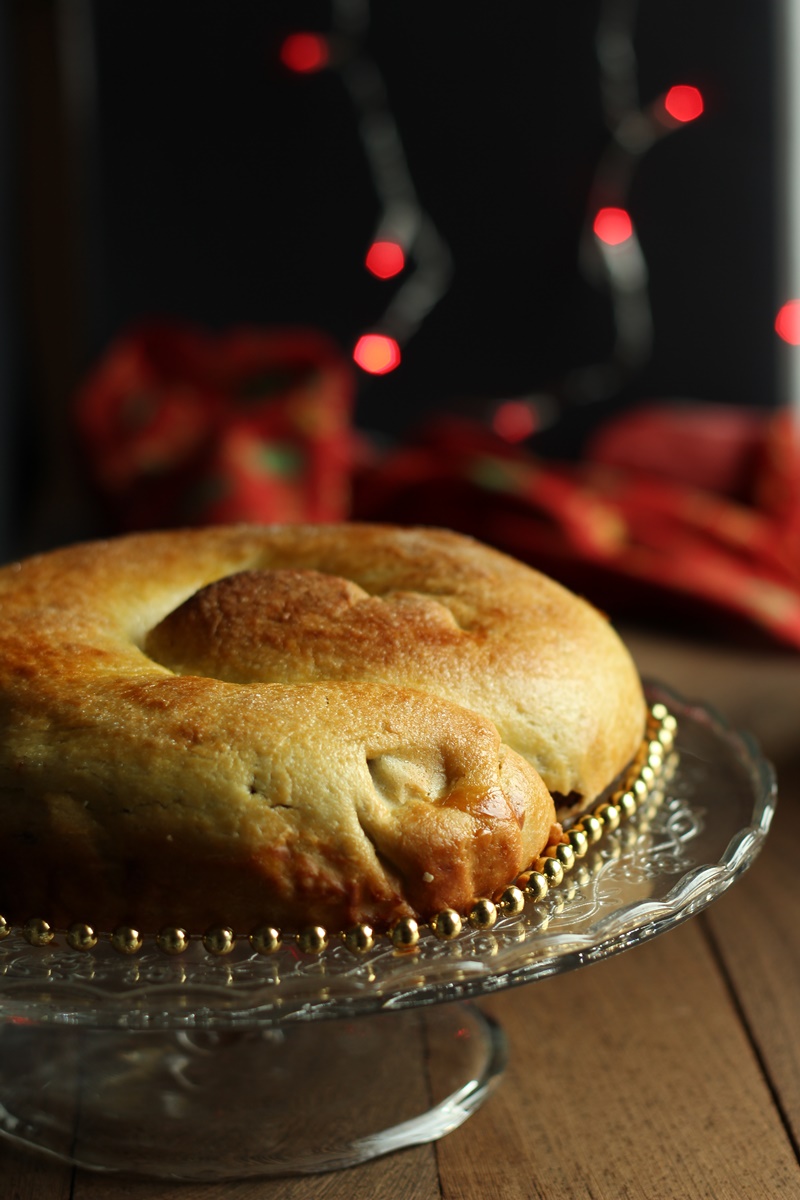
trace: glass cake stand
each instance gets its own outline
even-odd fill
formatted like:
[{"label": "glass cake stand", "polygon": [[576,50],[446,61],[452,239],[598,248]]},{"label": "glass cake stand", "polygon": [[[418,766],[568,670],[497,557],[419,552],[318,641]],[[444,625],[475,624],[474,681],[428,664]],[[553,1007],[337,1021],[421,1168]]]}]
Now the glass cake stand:
[{"label": "glass cake stand", "polygon": [[147,947],[134,957],[119,956],[105,940],[86,953],[70,950],[61,936],[45,948],[32,947],[17,933],[0,943],[0,1136],[68,1162],[99,1170],[136,1172],[163,1178],[205,1180],[314,1172],[352,1165],[399,1148],[437,1139],[461,1124],[499,1082],[505,1061],[504,1034],[473,1002],[481,996],[587,965],[644,942],[699,912],[725,891],[752,862],[763,844],[775,806],[775,775],[750,738],[734,731],[704,705],[686,702],[659,685],[648,686],[648,700],[665,702],[679,720],[673,774],[657,794],[613,834],[607,834],[542,903],[528,903],[522,915],[500,919],[489,933],[467,929],[450,943],[426,933],[412,951],[397,951],[386,941],[361,958],[338,944],[313,957],[290,945],[265,958],[240,941],[226,958],[212,957],[197,940],[177,959]]}]

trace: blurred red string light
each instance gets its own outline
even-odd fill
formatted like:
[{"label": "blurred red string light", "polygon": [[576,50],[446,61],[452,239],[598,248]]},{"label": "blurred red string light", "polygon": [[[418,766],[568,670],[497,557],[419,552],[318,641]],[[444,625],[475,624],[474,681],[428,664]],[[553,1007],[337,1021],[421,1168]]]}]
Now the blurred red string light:
[{"label": "blurred red string light", "polygon": [[280,59],[284,66],[297,73],[311,73],[323,69],[329,62],[329,48],[327,40],[324,36],[315,33],[299,32],[287,36],[281,46]]},{"label": "blurred red string light", "polygon": [[800,345],[800,300],[795,299],[786,302],[780,308],[776,317],[774,326],[776,332],[781,339],[791,345]]},{"label": "blurred red string light", "polygon": [[500,404],[494,412],[492,420],[492,426],[495,432],[505,440],[514,443],[522,441],[535,432],[537,424],[536,414],[530,403],[523,400],[509,400]]},{"label": "blurred red string light", "polygon": [[383,375],[393,371],[401,362],[401,353],[398,343],[392,338],[386,335],[378,334],[365,334],[358,339],[353,352],[353,358],[357,365],[366,372],[377,375]]},{"label": "blurred red string light", "polygon": [[[375,278],[390,279],[406,270],[407,277],[387,294],[391,301],[381,317],[372,325],[392,329],[396,337],[371,332],[358,338],[352,351],[355,363],[368,374],[385,375],[400,366],[403,346],[449,285],[451,266],[446,246],[418,201],[379,68],[365,52],[365,35],[369,25],[370,0],[332,0],[333,23],[331,39],[320,33],[298,31],[286,36],[279,51],[282,64],[295,73],[310,74],[329,66],[338,75],[355,106],[364,152],[382,212],[376,226],[380,230],[408,228],[402,242],[378,239],[370,245],[363,263]],[[652,143],[680,125],[696,120],[704,111],[704,99],[698,87],[677,83],[645,110],[639,108],[634,40],[634,18],[639,0],[611,0],[598,25],[597,46],[604,92],[604,112],[612,137],[608,152],[602,157],[591,193],[613,202],[595,212],[591,227],[596,238],[605,248],[626,247],[622,254],[602,252],[601,257],[620,323],[634,287],[644,319],[618,335],[615,355],[626,355],[627,368],[650,350],[646,267],[642,263],[631,215],[623,205],[635,163]],[[500,403],[491,419],[495,432],[510,441],[521,441],[536,430],[536,412],[522,400]],[[800,342],[800,311],[790,318],[782,309],[774,326],[784,340]],[[609,33],[622,40],[624,52],[610,58],[602,53]],[[621,3],[627,18],[620,24],[617,3]]]},{"label": "blurred red string light", "polygon": [[405,257],[403,249],[399,244],[389,241],[380,241],[372,244],[367,254],[365,262],[368,270],[378,278],[387,279],[399,274],[405,268]]},{"label": "blurred red string light", "polygon": [[[358,339],[352,353],[356,362],[366,373],[384,375],[401,365],[401,350],[449,288],[452,269],[450,252],[429,214],[420,203],[379,64],[369,54],[368,37],[371,20],[371,0],[331,0],[331,28],[328,35],[299,30],[285,36],[279,50],[280,63],[292,72],[308,75],[327,67],[349,97],[353,107],[358,135],[379,209],[364,266],[377,278],[388,279],[404,273],[397,287],[382,291],[386,306],[381,315],[371,317],[370,326],[392,330],[394,337],[369,333]],[[393,238],[381,238],[381,231],[391,232]]]},{"label": "blurred red string light", "polygon": [[675,120],[682,123],[690,122],[698,118],[704,112],[704,103],[702,95],[698,88],[690,85],[675,85],[669,89],[664,100],[664,107],[668,114]]},{"label": "blurred red string light", "polygon": [[621,244],[631,237],[633,232],[633,225],[630,215],[625,209],[616,207],[604,207],[597,212],[593,224],[593,230],[598,239],[608,245],[613,246]]}]

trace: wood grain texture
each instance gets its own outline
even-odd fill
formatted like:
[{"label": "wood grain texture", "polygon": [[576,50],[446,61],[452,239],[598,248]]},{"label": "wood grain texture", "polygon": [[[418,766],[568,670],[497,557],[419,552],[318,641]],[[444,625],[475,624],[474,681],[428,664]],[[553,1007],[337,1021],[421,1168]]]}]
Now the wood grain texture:
[{"label": "wood grain texture", "polygon": [[545,1200],[754,1200],[800,1196],[800,1169],[796,1147],[800,1137],[800,967],[800,775],[798,725],[800,682],[796,657],[690,646],[662,638],[639,640],[641,665],[686,693],[709,698],[737,725],[754,728],[778,764],[780,802],[773,830],[755,867],[703,915],[677,930],[607,962],[493,997],[484,1007],[503,1024],[510,1041],[510,1063],[500,1090],[460,1129],[433,1146],[418,1147],[350,1170],[292,1180],[252,1180],[212,1185],[163,1183],[94,1175],[23,1154],[0,1142],[0,1200],[279,1200]]},{"label": "wood grain texture", "polygon": [[327,1174],[285,1179],[239,1181],[209,1184],[176,1183],[98,1174],[77,1170],[65,1165],[24,1153],[6,1145],[0,1145],[0,1200],[374,1200],[385,1197],[394,1200],[440,1200],[434,1147],[421,1146],[354,1168]]},{"label": "wood grain texture", "polygon": [[702,921],[708,926],[741,1007],[743,1018],[775,1091],[777,1100],[796,1148],[800,1146],[800,893],[798,886],[800,851],[800,762],[779,772],[779,804],[773,828],[762,855],[743,880],[707,912]]},{"label": "wood grain texture", "polygon": [[[280,1065],[277,1048],[269,1042],[267,1058],[258,1054],[262,1040],[233,1038],[225,1047],[217,1091],[202,1086],[204,1074],[188,1067],[187,1083],[204,1091],[204,1104],[224,1106],[195,1147],[197,1155],[233,1171],[248,1160],[280,1158],[287,1147],[294,1154],[313,1154],[348,1143],[355,1133],[365,1135],[425,1112],[432,1101],[426,1060],[431,1026],[425,1014],[409,1011],[342,1026],[357,1036],[335,1072],[318,1069],[327,1039],[313,1036],[331,1026],[298,1025],[292,1042],[291,1071]],[[0,1200],[20,1200],[40,1196],[45,1200],[149,1200],[179,1197],[183,1200],[295,1200],[366,1200],[385,1193],[409,1200],[440,1200],[434,1147],[423,1146],[357,1168],[301,1177],[182,1184],[72,1169],[55,1163],[12,1157],[6,1172],[0,1148]],[[110,1126],[96,1100],[80,1106],[59,1149],[80,1159],[109,1153],[121,1130],[130,1138],[137,1130],[141,1145],[176,1152],[179,1159],[191,1159],[192,1126],[173,1119],[187,1091],[170,1076],[150,1071],[152,1055],[176,1050],[170,1035],[157,1035],[144,1046],[116,1056],[112,1046],[105,1061],[109,1103],[117,1115]],[[141,1112],[141,1074],[151,1080],[147,1094],[156,1122],[152,1126]],[[125,1161],[132,1173],[142,1169],[147,1151],[131,1148]],[[363,1063],[367,1075],[357,1073]]]},{"label": "wood grain texture", "polygon": [[47,1158],[34,1156],[20,1150],[4,1141],[0,1141],[0,1200],[71,1200],[72,1167]]},{"label": "wood grain texture", "polygon": [[186,1184],[98,1176],[82,1171],[77,1172],[72,1200],[378,1200],[440,1200],[434,1149],[430,1146],[422,1146],[357,1167],[328,1174],[307,1176],[290,1179],[250,1180],[209,1184],[190,1183]]},{"label": "wood grain texture", "polygon": [[610,961],[495,998],[486,1008],[503,1023],[513,1048],[505,1086],[470,1122],[438,1145],[443,1196],[448,1200],[580,1200],[684,1200],[687,1196],[747,1200],[799,1193],[800,1178],[795,1157],[736,1010],[696,922]]},{"label": "wood grain texture", "polygon": [[621,632],[643,677],[663,681],[688,699],[699,699],[717,708],[734,728],[745,729],[756,735],[768,757],[780,762],[787,762],[800,753],[797,715],[800,710],[800,661],[796,654],[772,648],[732,648],[728,645],[693,641],[673,635],[625,629]]}]

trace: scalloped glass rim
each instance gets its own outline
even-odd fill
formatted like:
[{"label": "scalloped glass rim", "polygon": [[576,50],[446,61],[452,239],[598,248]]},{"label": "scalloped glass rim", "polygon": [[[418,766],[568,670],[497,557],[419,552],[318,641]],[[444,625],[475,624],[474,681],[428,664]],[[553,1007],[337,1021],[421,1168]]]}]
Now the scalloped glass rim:
[{"label": "scalloped glass rim", "polygon": [[16,933],[0,944],[0,1018],[110,1028],[242,1027],[358,1015],[477,997],[604,959],[678,925],[720,896],[756,858],[767,834],[777,801],[774,771],[750,736],[731,729],[720,715],[702,703],[686,701],[661,684],[646,686],[649,702],[662,701],[678,716],[678,766],[659,807],[648,817],[645,809],[601,843],[542,904],[528,904],[522,916],[504,918],[488,934],[468,929],[448,944],[427,933],[412,953],[381,945],[362,958],[337,944],[318,957],[305,956],[289,945],[273,956],[258,956],[242,941],[227,958],[214,958],[198,942],[177,959],[150,948],[128,959],[103,944],[84,954],[56,944],[33,949]]}]

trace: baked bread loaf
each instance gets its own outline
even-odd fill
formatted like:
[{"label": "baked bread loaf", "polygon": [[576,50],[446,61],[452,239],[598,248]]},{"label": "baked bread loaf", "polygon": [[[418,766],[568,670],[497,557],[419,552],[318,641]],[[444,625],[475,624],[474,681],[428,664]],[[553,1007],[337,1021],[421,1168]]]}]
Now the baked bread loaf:
[{"label": "baked bread loaf", "polygon": [[0,911],[8,921],[40,916],[59,927],[82,920],[106,931],[127,923],[146,933],[176,923],[196,933],[220,923],[244,932],[265,921],[293,930],[313,922],[339,930],[359,921],[382,927],[406,915],[424,919],[447,907],[466,913],[477,896],[493,896],[547,845],[555,815],[552,792],[564,803],[589,803],[625,768],[640,746],[647,711],[634,665],[608,622],[589,605],[544,576],[470,539],[441,530],[344,526],[230,527],[137,535],[61,549],[2,569],[0,579]]}]

